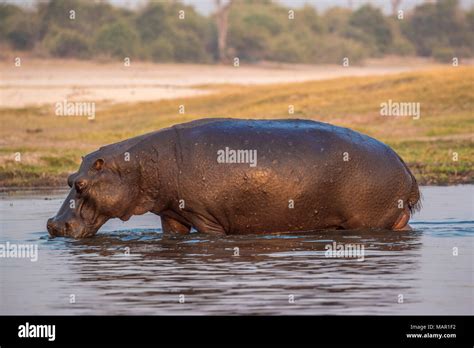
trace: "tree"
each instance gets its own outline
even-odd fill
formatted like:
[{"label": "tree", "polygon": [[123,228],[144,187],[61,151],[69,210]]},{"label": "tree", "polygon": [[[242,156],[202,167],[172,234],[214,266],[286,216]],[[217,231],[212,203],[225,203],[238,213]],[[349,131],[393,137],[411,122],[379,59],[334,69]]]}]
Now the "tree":
[{"label": "tree", "polygon": [[221,0],[215,0],[217,9],[216,14],[216,19],[218,34],[218,56],[219,60],[223,63],[227,61],[227,44],[228,22],[229,12],[232,4],[232,0],[230,0],[225,4],[222,3]]},{"label": "tree", "polygon": [[392,41],[392,35],[390,26],[380,10],[369,5],[364,5],[351,14],[350,23],[353,27],[360,29],[368,38],[375,41],[378,53],[385,53]]},{"label": "tree", "polygon": [[99,53],[122,58],[126,56],[131,56],[135,54],[137,50],[139,36],[131,26],[124,21],[118,21],[113,23],[107,24],[102,27],[97,34],[95,40],[95,45],[96,49]]},{"label": "tree", "polygon": [[465,55],[473,52],[469,47],[469,43],[472,42],[472,38],[469,34],[467,19],[460,11],[457,0],[441,0],[436,3],[425,3],[416,7],[413,13],[406,22],[402,28],[404,33],[415,46],[418,54],[424,56],[431,56],[436,54],[438,57],[451,55],[460,50]]},{"label": "tree", "polygon": [[49,51],[53,56],[62,57],[84,58],[88,58],[90,55],[90,44],[88,39],[83,35],[76,31],[68,29],[63,29],[59,31],[56,28],[56,31],[50,31],[45,38],[45,43]]},{"label": "tree", "polygon": [[396,16],[398,11],[398,9],[402,1],[403,0],[391,0],[392,12],[393,15]]}]

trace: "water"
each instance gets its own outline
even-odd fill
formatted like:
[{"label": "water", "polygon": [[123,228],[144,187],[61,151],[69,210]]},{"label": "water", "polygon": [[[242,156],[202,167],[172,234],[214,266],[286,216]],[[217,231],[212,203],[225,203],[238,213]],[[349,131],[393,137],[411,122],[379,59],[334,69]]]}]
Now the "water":
[{"label": "water", "polygon": [[[410,232],[366,231],[336,231],[289,235],[215,237],[193,233],[187,236],[168,237],[161,234],[159,217],[149,214],[133,218],[125,223],[118,220],[109,221],[95,238],[79,241],[62,238],[49,239],[45,228],[46,219],[55,214],[66,194],[62,192],[39,191],[18,193],[3,193],[0,202],[1,231],[0,243],[38,244],[38,260],[11,258],[0,258],[0,314],[156,314],[185,314],[190,315],[217,314],[474,314],[473,297],[474,185],[445,187],[422,187],[424,201],[422,211],[415,216],[411,223],[415,230]],[[325,246],[334,242],[364,245],[364,260],[325,257]],[[453,256],[453,248],[457,248],[459,255]]]}]

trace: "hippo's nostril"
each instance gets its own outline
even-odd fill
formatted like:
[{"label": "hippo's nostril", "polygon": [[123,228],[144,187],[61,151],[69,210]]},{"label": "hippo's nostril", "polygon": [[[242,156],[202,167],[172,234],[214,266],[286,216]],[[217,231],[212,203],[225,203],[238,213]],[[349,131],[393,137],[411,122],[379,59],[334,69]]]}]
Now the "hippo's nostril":
[{"label": "hippo's nostril", "polygon": [[49,218],[51,219],[48,219],[47,224],[48,231],[50,229],[55,229],[56,225],[56,223],[55,223],[53,218]]},{"label": "hippo's nostril", "polygon": [[79,179],[75,181],[74,185],[77,192],[80,193],[84,190],[87,184],[86,180],[84,179]]}]

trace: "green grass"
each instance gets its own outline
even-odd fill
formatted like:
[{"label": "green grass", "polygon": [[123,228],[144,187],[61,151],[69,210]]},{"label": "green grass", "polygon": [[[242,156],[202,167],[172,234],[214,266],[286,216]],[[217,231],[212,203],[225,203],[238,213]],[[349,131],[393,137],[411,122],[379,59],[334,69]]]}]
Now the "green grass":
[{"label": "green grass", "polygon": [[[422,184],[436,184],[472,183],[474,150],[471,137],[474,123],[474,67],[448,67],[436,70],[385,76],[350,78],[340,78],[332,80],[260,86],[219,85],[217,93],[200,97],[131,104],[97,104],[96,119],[92,121],[79,117],[56,117],[51,106],[44,107],[0,110],[2,125],[0,133],[3,144],[0,148],[0,186],[29,186],[65,183],[66,174],[76,170],[82,156],[103,145],[175,124],[205,117],[264,118],[303,118],[317,120],[351,128],[372,136],[391,145],[406,161]],[[380,117],[380,104],[389,100],[401,102],[421,102],[421,117],[418,121],[407,117]],[[13,157],[15,152],[22,152],[22,162],[16,162]],[[184,104],[187,112],[183,115],[178,113],[179,104]],[[288,105],[294,105],[295,114],[288,114]],[[458,152],[459,160],[453,162],[453,152]]]},{"label": "green grass", "polygon": [[[473,183],[473,148],[472,143],[465,141],[453,141],[430,141],[426,142],[412,141],[389,143],[400,156],[405,159],[409,167],[420,182],[424,184],[446,184],[469,183]],[[455,156],[457,152],[457,161]]]}]

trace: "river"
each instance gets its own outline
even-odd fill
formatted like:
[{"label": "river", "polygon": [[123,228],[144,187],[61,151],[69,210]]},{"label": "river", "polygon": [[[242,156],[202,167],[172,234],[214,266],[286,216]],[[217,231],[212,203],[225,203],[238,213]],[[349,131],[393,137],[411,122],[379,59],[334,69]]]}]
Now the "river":
[{"label": "river", "polygon": [[[83,240],[49,237],[45,228],[47,218],[55,215],[67,191],[40,190],[3,192],[0,197],[0,244],[23,244],[38,247],[37,258],[0,257],[0,314],[58,315],[63,314],[195,315],[212,314],[304,315],[339,314],[473,314],[474,185],[442,187],[422,187],[423,207],[410,223],[414,230],[409,232],[377,231],[321,231],[310,233],[257,236],[216,237],[195,233],[185,236],[162,236],[159,217],[151,214],[135,217],[126,222],[111,220],[104,225],[96,237]],[[340,256],[328,253],[327,249],[340,245],[357,247],[361,254]]]}]

